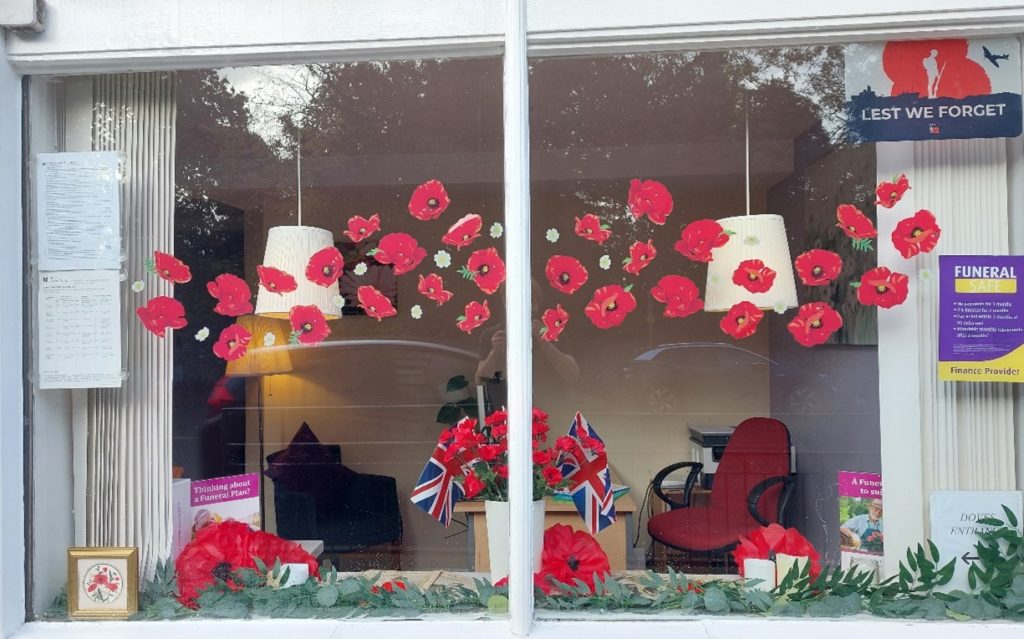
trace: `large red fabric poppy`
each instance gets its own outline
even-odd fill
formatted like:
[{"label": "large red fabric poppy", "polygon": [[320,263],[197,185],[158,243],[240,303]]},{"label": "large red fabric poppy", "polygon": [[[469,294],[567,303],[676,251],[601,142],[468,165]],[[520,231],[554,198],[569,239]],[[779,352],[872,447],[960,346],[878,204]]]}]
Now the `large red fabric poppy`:
[{"label": "large red fabric poppy", "polygon": [[466,269],[475,284],[486,294],[494,294],[505,280],[506,270],[505,264],[496,248],[491,247],[475,251],[471,254],[467,262]]},{"label": "large red fabric poppy", "polygon": [[541,317],[542,328],[541,339],[550,342],[556,342],[564,329],[569,319],[569,315],[559,303],[554,309],[548,309],[544,311]]},{"label": "large red fabric poppy", "polygon": [[921,209],[914,216],[902,220],[897,224],[891,236],[894,245],[903,257],[907,259],[922,253],[929,253],[935,248],[939,240],[941,232],[934,216],[929,210]]},{"label": "large red fabric poppy", "polygon": [[826,302],[813,302],[801,306],[796,317],[788,323],[787,328],[797,342],[806,347],[816,346],[824,343],[838,330],[843,326],[843,320],[839,313]]},{"label": "large red fabric poppy", "polygon": [[629,273],[636,275],[650,264],[656,256],[657,252],[652,240],[648,240],[646,243],[637,241],[629,248],[629,256],[625,261],[623,265],[623,270]]},{"label": "large red fabric poppy", "polygon": [[578,259],[570,256],[554,255],[548,259],[545,270],[545,274],[551,286],[558,291],[570,295],[578,290],[587,282],[589,275],[587,270]]},{"label": "large red fabric poppy", "polygon": [[369,219],[356,215],[352,216],[347,222],[347,230],[343,233],[353,242],[359,242],[364,240],[380,229],[380,219],[379,214],[373,213]]},{"label": "large red fabric poppy", "polygon": [[393,264],[395,275],[400,275],[415,269],[427,254],[425,249],[419,246],[415,238],[405,233],[392,233],[383,236],[373,256],[380,264]]},{"label": "large red fabric poppy", "polygon": [[649,180],[631,179],[628,197],[628,206],[635,219],[639,219],[646,215],[655,225],[664,225],[668,216],[673,211],[673,199],[665,185],[655,180]]},{"label": "large red fabric poppy", "polygon": [[902,174],[892,182],[882,181],[876,188],[876,194],[877,198],[876,205],[886,208],[891,208],[901,200],[906,191],[910,189],[908,177],[904,174]]},{"label": "large red fabric poppy", "polygon": [[244,280],[232,274],[225,273],[217,276],[213,281],[207,283],[207,289],[211,296],[218,300],[218,304],[214,308],[215,312],[224,316],[235,317],[251,313],[253,309],[251,302],[251,291]]},{"label": "large red fabric poppy", "polygon": [[909,277],[904,274],[892,271],[885,267],[877,267],[866,272],[862,275],[857,292],[858,301],[865,305],[875,305],[885,309],[902,304],[906,299],[909,291]]},{"label": "large red fabric poppy", "polygon": [[837,207],[837,226],[850,238],[856,240],[864,240],[876,237],[878,233],[871,220],[862,212],[854,206],[849,204],[842,204]]},{"label": "large red fabric poppy", "polygon": [[483,221],[481,216],[477,214],[469,214],[464,216],[450,226],[448,230],[442,237],[442,242],[455,247],[460,250],[464,247],[468,246],[480,237]]},{"label": "large red fabric poppy", "polygon": [[[739,568],[739,575],[744,576],[744,559],[773,559],[776,554],[786,554],[797,557],[808,557],[810,561],[809,574],[813,580],[821,571],[820,558],[819,554],[810,542],[795,528],[785,528],[778,524],[773,523],[766,527],[757,528],[746,537],[740,536],[738,545],[732,554]],[[786,575],[778,575],[780,581]]]},{"label": "large red fabric poppy", "polygon": [[656,300],[665,304],[663,316],[673,318],[682,318],[693,314],[703,309],[704,305],[703,301],[698,297],[699,291],[696,285],[690,278],[680,275],[673,275],[663,276],[651,290],[651,296]]},{"label": "large red fabric poppy", "polygon": [[260,282],[264,289],[272,293],[283,294],[297,290],[297,283],[294,277],[282,270],[272,267],[260,265],[257,268],[257,272]]},{"label": "large red fabric poppy", "polygon": [[820,286],[829,284],[837,278],[841,271],[843,264],[841,257],[834,252],[821,249],[813,249],[799,255],[794,262],[798,275],[805,286]]},{"label": "large red fabric poppy", "polygon": [[397,311],[389,298],[374,287],[366,285],[367,286],[360,286],[357,290],[357,297],[360,305],[364,310],[368,316],[372,317],[380,321],[385,318],[396,315]]},{"label": "large red fabric poppy", "polygon": [[535,584],[542,588],[546,594],[557,593],[561,590],[549,580],[549,576],[564,584],[575,586],[577,578],[588,585],[593,592],[595,573],[603,579],[610,573],[610,563],[606,554],[594,537],[582,530],[575,530],[566,524],[555,524],[545,530],[541,568],[535,580]]},{"label": "large red fabric poppy", "polygon": [[576,216],[574,231],[576,235],[585,239],[596,242],[597,244],[601,245],[611,237],[611,230],[606,226],[602,224],[600,219],[595,214],[589,213],[580,218]]},{"label": "large red fabric poppy", "polygon": [[756,331],[760,322],[764,318],[764,313],[749,301],[742,301],[733,305],[728,312],[720,321],[721,330],[735,339],[743,339],[752,336]]},{"label": "large red fabric poppy", "polygon": [[629,313],[636,309],[638,303],[632,293],[619,285],[608,285],[599,288],[595,291],[591,300],[585,307],[584,312],[595,326],[602,329],[607,329],[615,327],[621,324]]},{"label": "large red fabric poppy", "polygon": [[213,353],[218,357],[226,361],[233,361],[244,357],[252,337],[251,332],[239,324],[233,324],[220,332],[217,342],[212,347]]},{"label": "large red fabric poppy", "polygon": [[420,275],[417,291],[440,306],[452,299],[453,293],[444,289],[444,283],[442,277],[435,273],[431,273],[425,276]]},{"label": "large red fabric poppy", "polygon": [[681,231],[681,239],[674,244],[674,249],[685,257],[698,262],[709,262],[713,260],[712,250],[725,245],[731,238],[717,221],[709,219],[703,219],[692,222]]},{"label": "large red fabric poppy", "polygon": [[416,187],[408,203],[408,209],[411,215],[417,219],[424,221],[436,219],[446,210],[450,203],[450,199],[442,183],[436,179],[432,179]]},{"label": "large red fabric poppy", "polygon": [[457,318],[457,327],[466,333],[470,333],[480,326],[490,318],[490,313],[487,300],[481,302],[472,301],[465,306],[463,315]]},{"label": "large red fabric poppy", "polygon": [[321,310],[316,305],[296,305],[289,310],[289,320],[296,340],[302,344],[318,344],[330,335],[331,331]]},{"label": "large red fabric poppy", "polygon": [[181,302],[167,296],[159,296],[151,299],[147,304],[136,309],[136,313],[145,328],[160,338],[164,337],[167,328],[176,329],[184,328],[187,324],[184,307]]},{"label": "large red fabric poppy", "polygon": [[776,277],[776,271],[766,266],[761,259],[750,259],[740,262],[732,276],[732,282],[752,293],[763,293],[770,290]]},{"label": "large red fabric poppy", "polygon": [[339,250],[333,246],[329,246],[313,254],[309,260],[305,272],[306,278],[315,284],[325,287],[331,286],[341,277],[344,264],[343,258]]},{"label": "large red fabric poppy", "polygon": [[162,279],[169,282],[177,284],[183,284],[191,281],[192,276],[189,267],[181,260],[169,254],[158,251],[154,251],[154,268],[157,275]]}]

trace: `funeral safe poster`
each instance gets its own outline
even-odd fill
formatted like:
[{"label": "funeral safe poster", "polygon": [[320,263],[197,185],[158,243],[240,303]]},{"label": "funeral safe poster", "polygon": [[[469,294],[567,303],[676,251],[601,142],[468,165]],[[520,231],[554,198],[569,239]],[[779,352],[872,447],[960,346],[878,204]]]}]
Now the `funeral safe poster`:
[{"label": "funeral safe poster", "polygon": [[1024,295],[1019,286],[1018,277],[1024,270],[1024,256],[966,256],[944,255],[939,257],[940,280],[939,349],[939,377],[946,381],[1024,382]]},{"label": "funeral safe poster", "polygon": [[850,138],[855,142],[1016,137],[1022,130],[1020,46],[1015,38],[986,38],[904,41],[849,45],[845,55],[845,79]]}]

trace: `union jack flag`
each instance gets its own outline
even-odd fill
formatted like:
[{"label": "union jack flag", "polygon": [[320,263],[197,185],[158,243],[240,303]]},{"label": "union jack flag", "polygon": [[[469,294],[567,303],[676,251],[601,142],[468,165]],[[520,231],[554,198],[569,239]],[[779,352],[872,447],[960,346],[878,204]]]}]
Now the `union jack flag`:
[{"label": "union jack flag", "polygon": [[447,461],[445,459],[448,446],[455,442],[443,443],[439,442],[427,463],[411,495],[411,502],[448,528],[455,504],[465,495],[458,477],[463,476],[476,460],[464,461],[461,454]]},{"label": "union jack flag", "polygon": [[584,444],[588,440],[604,443],[581,413],[578,411],[567,434],[578,443],[572,450],[561,452],[557,462],[565,478],[572,482],[567,492],[572,498],[579,514],[586,524],[591,534],[595,534],[613,524],[616,517],[609,465],[605,451],[597,452]]}]

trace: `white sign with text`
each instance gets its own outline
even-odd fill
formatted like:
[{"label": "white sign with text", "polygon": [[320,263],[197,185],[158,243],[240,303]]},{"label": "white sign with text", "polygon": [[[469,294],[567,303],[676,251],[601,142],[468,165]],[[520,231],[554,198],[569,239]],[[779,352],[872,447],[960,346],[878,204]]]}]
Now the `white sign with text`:
[{"label": "white sign with text", "polygon": [[1023,492],[1017,491],[933,491],[930,500],[931,524],[931,538],[939,549],[942,565],[955,558],[955,571],[952,580],[942,589],[969,591],[968,574],[969,567],[977,558],[975,546],[978,541],[978,532],[990,531],[991,527],[977,523],[979,519],[994,518],[1006,521],[1003,505],[1011,509],[1021,522]]}]

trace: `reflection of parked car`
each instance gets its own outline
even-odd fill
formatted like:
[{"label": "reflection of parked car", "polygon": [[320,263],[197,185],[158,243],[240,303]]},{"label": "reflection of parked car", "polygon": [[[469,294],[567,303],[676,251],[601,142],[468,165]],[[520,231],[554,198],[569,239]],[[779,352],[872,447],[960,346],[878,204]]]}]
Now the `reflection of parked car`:
[{"label": "reflection of parked car", "polygon": [[655,413],[698,412],[719,412],[728,406],[728,396],[737,389],[767,388],[770,359],[754,352],[726,343],[695,342],[666,344],[648,349],[634,357],[623,369],[619,386],[620,400],[625,402],[625,408]]}]

